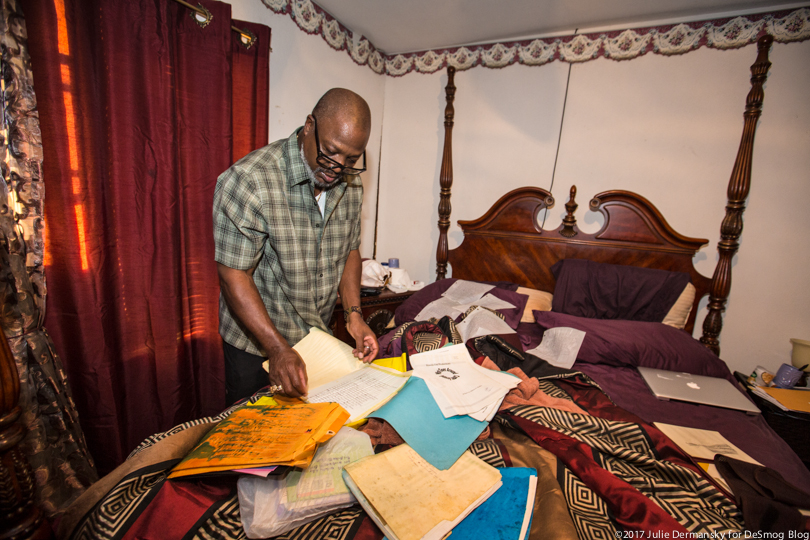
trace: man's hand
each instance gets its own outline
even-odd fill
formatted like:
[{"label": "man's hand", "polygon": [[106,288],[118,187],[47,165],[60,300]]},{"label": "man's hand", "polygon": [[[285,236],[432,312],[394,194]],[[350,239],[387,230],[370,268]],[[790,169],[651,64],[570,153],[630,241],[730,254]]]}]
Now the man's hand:
[{"label": "man's hand", "polygon": [[372,362],[376,357],[379,351],[379,345],[376,336],[363,319],[359,313],[351,313],[347,325],[347,329],[349,333],[355,340],[356,344],[356,348],[352,351],[355,357],[362,360],[366,363]]},{"label": "man's hand", "polygon": [[305,364],[299,354],[293,349],[289,347],[285,347],[272,351],[268,351],[269,359],[269,379],[271,384],[281,386],[282,390],[280,393],[293,397],[300,397],[307,394],[307,386],[308,380]]}]

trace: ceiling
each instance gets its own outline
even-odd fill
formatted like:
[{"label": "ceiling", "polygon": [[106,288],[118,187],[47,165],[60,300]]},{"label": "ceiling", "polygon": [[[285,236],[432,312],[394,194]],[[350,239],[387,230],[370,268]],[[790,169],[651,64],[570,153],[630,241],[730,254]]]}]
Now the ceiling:
[{"label": "ceiling", "polygon": [[732,14],[746,14],[798,7],[808,2],[787,3],[770,0],[315,0],[315,3],[351,30],[367,37],[376,48],[387,54],[394,54],[493,42],[571,34],[577,30],[581,33],[614,29],[660,25],[675,22],[685,22],[723,17]]}]

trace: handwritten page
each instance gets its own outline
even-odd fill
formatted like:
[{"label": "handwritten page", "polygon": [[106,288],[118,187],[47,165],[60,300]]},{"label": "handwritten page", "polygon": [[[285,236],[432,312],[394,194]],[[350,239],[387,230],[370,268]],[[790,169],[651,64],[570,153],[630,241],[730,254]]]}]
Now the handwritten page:
[{"label": "handwritten page", "polygon": [[483,308],[479,307],[468,314],[456,327],[460,334],[463,342],[480,336],[492,334],[513,334],[515,332],[506,322],[493,312]]},{"label": "handwritten page", "polygon": [[502,486],[501,473],[469,452],[465,452],[448,470],[439,470],[428,463],[407,444],[402,444],[378,454],[360,460],[345,467],[344,479],[363,507],[388,538],[402,540],[439,540],[446,537],[453,527]]},{"label": "handwritten page", "polygon": [[495,287],[492,285],[463,280],[457,280],[441,295],[456,302],[456,304],[470,304],[480,299],[485,294]]},{"label": "handwritten page", "polygon": [[713,461],[716,454],[720,454],[740,460],[755,464],[762,465],[733,444],[718,432],[714,431],[691,428],[657,422],[653,425],[666,435],[685,452],[694,458]]},{"label": "handwritten page", "polygon": [[308,386],[310,392],[329,382],[338,379],[363,367],[364,363],[353,356],[352,347],[320,329],[313,327],[307,335],[293,347],[301,356],[307,368]]},{"label": "handwritten page", "polygon": [[347,424],[363,418],[381,406],[397,392],[408,380],[409,374],[373,365],[370,365],[336,380],[323,385],[308,394],[307,399],[308,403],[322,403],[333,402],[338,403],[348,411],[350,415]]},{"label": "handwritten page", "polygon": [[533,349],[525,351],[551,363],[551,365],[568,369],[572,367],[574,363],[585,336],[585,332],[577,329],[566,327],[558,327],[545,330],[541,344]]}]

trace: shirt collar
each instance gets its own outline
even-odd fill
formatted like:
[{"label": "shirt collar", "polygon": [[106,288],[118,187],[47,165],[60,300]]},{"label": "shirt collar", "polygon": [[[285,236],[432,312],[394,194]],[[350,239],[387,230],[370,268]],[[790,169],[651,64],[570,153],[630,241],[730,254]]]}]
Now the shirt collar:
[{"label": "shirt collar", "polygon": [[303,126],[295,130],[287,140],[284,147],[284,151],[287,158],[288,165],[288,186],[291,187],[306,183],[312,183],[306,172],[304,164],[301,158],[298,142],[298,134],[303,128]]}]

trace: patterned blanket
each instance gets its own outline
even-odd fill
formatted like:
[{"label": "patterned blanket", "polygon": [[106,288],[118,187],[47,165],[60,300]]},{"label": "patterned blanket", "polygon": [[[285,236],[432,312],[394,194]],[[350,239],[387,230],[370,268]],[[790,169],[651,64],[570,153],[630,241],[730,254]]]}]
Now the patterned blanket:
[{"label": "patterned blanket", "polygon": [[[670,537],[688,532],[709,534],[727,531],[743,531],[742,517],[735,503],[709,480],[697,465],[657,429],[615,405],[587,376],[578,372],[548,370],[538,378],[544,393],[575,402],[586,414],[532,405],[517,406],[498,414],[493,422],[491,438],[473,443],[470,450],[493,466],[531,466],[538,469],[539,479],[535,513],[530,538],[614,538],[622,531],[668,532]],[[185,424],[146,440],[120,468],[98,483],[102,486],[87,493],[72,507],[59,526],[60,537],[83,539],[170,538],[200,538],[237,539],[246,538],[240,519],[235,477],[192,480],[166,480],[166,474],[216,422],[229,415],[233,407],[220,415]],[[276,538],[285,539],[381,540],[383,535],[358,505],[316,520]]]}]

